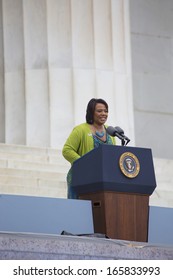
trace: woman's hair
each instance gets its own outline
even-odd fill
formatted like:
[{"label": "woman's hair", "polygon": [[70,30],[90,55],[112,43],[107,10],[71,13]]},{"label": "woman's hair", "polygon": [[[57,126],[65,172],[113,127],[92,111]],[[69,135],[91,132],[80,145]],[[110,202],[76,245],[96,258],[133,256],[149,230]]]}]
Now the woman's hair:
[{"label": "woman's hair", "polygon": [[94,113],[96,105],[97,104],[99,103],[104,104],[108,112],[108,105],[105,100],[104,100],[100,98],[98,99],[92,98],[88,103],[86,111],[86,122],[89,124],[93,124],[94,120]]}]

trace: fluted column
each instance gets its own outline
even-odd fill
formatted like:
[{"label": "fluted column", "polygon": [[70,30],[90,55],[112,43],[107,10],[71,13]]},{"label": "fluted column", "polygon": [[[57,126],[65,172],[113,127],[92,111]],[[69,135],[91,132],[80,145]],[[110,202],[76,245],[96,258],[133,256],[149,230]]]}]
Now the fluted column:
[{"label": "fluted column", "polygon": [[47,0],[47,19],[48,41],[48,58],[49,80],[49,88],[50,110],[50,146],[57,147],[61,143],[63,143],[66,136],[69,132],[69,129],[73,126],[74,122],[73,109],[73,93],[72,60],[72,55],[71,40],[72,36],[71,31],[71,0]]},{"label": "fluted column", "polygon": [[112,5],[111,1],[100,0],[93,0],[94,22],[94,37],[95,47],[94,45],[95,53],[95,57],[96,79],[96,85],[97,97],[102,97],[108,102],[109,106],[109,116],[108,123],[111,125],[117,125],[118,121],[115,117],[115,103],[114,96],[115,92],[114,85],[114,63],[113,58],[112,23],[112,17],[111,13]]},{"label": "fluted column", "polygon": [[130,36],[129,1],[123,0],[112,0],[112,9],[111,7],[112,15],[112,33],[113,53],[114,75],[114,96],[115,104],[114,102],[115,117],[116,121],[119,125],[123,127],[127,135],[129,135],[132,140],[131,144],[134,144],[135,140],[134,131],[134,118],[133,105],[132,84],[131,61]]},{"label": "fluted column", "polygon": [[5,108],[4,91],[4,62],[3,45],[3,24],[2,17],[3,13],[2,8],[2,0],[0,0],[0,142],[5,142]]},{"label": "fluted column", "polygon": [[85,121],[85,116],[86,104],[88,103],[89,99],[96,96],[95,68],[94,53],[94,41],[93,18],[93,1],[91,0],[84,1],[76,0],[71,0],[71,12],[72,42],[72,52],[73,74],[73,86],[74,108],[74,112],[75,124]]},{"label": "fluted column", "polygon": [[47,11],[46,0],[41,0],[37,1],[33,0],[23,0],[24,33],[25,53],[25,76],[26,104],[26,145],[43,146],[50,146],[50,125],[49,102],[49,90],[48,67],[48,53],[47,30]]},{"label": "fluted column", "polygon": [[26,134],[25,109],[25,95],[24,54],[23,27],[23,17],[22,0],[5,0],[2,2],[3,22],[3,42],[4,50],[3,54],[4,60],[4,83],[5,115],[4,123],[5,125],[5,143],[21,144],[25,143]]}]

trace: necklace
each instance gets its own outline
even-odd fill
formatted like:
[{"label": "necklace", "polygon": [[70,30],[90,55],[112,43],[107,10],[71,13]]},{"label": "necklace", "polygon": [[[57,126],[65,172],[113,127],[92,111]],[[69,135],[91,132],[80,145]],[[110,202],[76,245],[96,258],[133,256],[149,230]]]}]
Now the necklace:
[{"label": "necklace", "polygon": [[105,134],[105,132],[104,131],[100,132],[99,131],[95,131],[96,136],[100,137],[101,139]]}]

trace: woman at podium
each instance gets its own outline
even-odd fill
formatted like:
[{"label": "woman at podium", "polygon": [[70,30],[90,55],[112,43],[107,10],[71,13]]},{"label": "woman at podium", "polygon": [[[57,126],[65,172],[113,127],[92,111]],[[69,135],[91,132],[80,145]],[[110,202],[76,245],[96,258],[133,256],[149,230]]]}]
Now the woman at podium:
[{"label": "woman at podium", "polygon": [[[115,138],[109,135],[106,131],[107,124],[105,126],[108,116],[108,105],[106,101],[100,98],[98,99],[92,98],[88,103],[86,111],[86,122],[74,127],[72,131],[66,141],[63,148],[62,153],[66,160],[73,164],[73,162],[93,149],[98,147],[103,144],[115,145]],[[72,170],[70,169],[67,175],[68,195],[67,193],[68,198],[73,198],[73,199],[77,198],[70,188],[71,184],[72,176]]]}]

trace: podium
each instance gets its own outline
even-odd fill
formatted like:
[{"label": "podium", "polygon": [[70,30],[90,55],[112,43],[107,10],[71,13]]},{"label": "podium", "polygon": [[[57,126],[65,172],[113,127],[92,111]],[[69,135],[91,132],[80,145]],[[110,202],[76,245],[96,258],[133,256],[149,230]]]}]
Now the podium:
[{"label": "podium", "polygon": [[156,187],[155,175],[151,149],[134,147],[106,145],[100,145],[98,148],[93,150],[74,162],[72,169],[72,188],[77,195],[78,199],[87,200],[91,200],[92,204],[94,227],[94,233],[105,233],[109,238],[143,242],[147,242],[148,238],[149,197],[153,192]]}]

